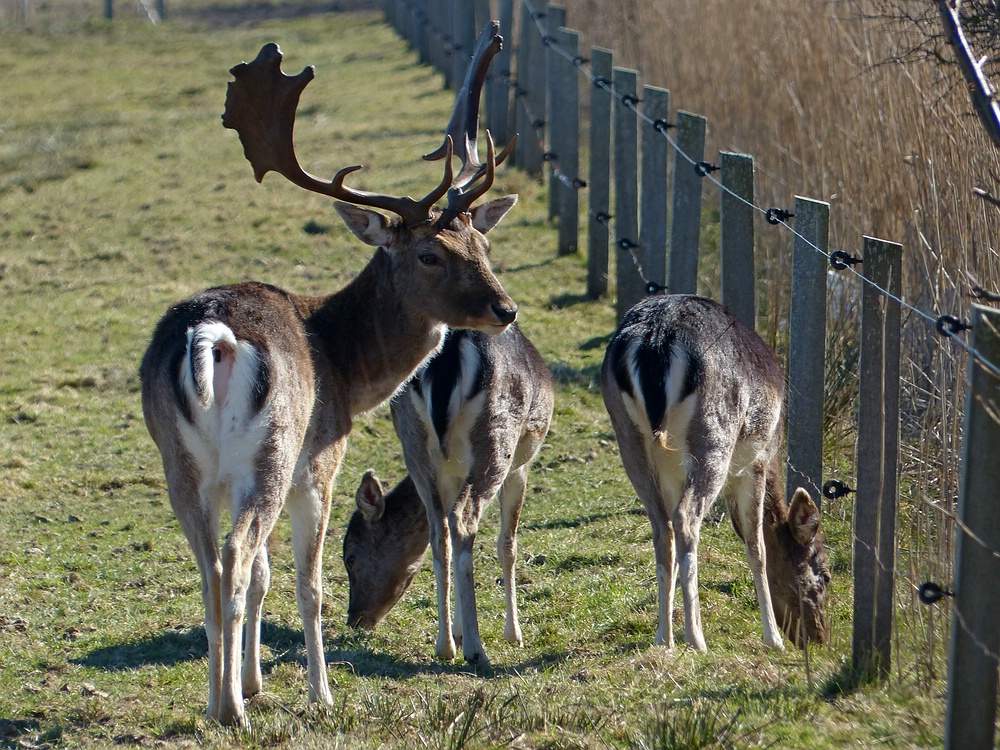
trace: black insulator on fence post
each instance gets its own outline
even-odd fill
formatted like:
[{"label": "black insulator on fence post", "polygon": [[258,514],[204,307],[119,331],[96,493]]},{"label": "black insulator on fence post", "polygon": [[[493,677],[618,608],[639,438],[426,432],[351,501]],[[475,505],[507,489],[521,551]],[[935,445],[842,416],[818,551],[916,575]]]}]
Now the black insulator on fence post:
[{"label": "black insulator on fence post", "polygon": [[855,492],[855,490],[839,480],[830,480],[823,484],[822,490],[823,496],[829,499],[837,499],[848,495]]},{"label": "black insulator on fence post", "polygon": [[931,605],[941,600],[942,598],[954,596],[953,592],[943,588],[939,585],[933,582],[925,582],[918,588],[918,596],[920,601],[927,605]]},{"label": "black insulator on fence post", "polygon": [[775,225],[794,217],[794,213],[787,210],[774,207],[766,209],[765,218],[768,223]]},{"label": "black insulator on fence post", "polygon": [[654,130],[662,134],[666,134],[667,130],[671,128],[675,127],[675,125],[662,118],[657,118],[652,125]]},{"label": "black insulator on fence post", "polygon": [[861,258],[850,255],[847,251],[839,250],[830,254],[830,264],[833,269],[840,271],[859,264],[863,262]]},{"label": "black insulator on fence post", "polygon": [[970,329],[970,327],[967,323],[952,315],[942,315],[936,320],[935,327],[939,334],[949,337],[953,336]]},{"label": "black insulator on fence post", "polygon": [[699,176],[704,177],[713,172],[718,171],[721,167],[706,161],[699,161],[694,164],[694,171]]}]

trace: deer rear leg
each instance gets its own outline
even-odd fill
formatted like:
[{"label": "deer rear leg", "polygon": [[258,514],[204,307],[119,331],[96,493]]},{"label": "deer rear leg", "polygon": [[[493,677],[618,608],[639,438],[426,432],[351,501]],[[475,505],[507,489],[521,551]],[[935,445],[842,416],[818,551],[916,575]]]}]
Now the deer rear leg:
[{"label": "deer rear leg", "polygon": [[[617,409],[609,408],[620,449],[620,456],[627,474],[646,512],[651,525],[656,569],[658,597],[658,623],[653,644],[673,648],[673,606],[677,568],[671,515],[680,496],[685,471],[678,451],[665,449],[665,443],[642,432],[630,419],[616,416],[627,411],[621,403]],[[605,398],[621,401],[621,394],[611,389]]]},{"label": "deer rear leg", "polygon": [[323,485],[318,484],[311,472],[289,493],[288,508],[291,521],[296,570],[296,589],[298,608],[302,620],[307,660],[308,701],[330,705],[333,701],[326,666],[322,632],[322,570],[323,548],[331,500],[332,477]]},{"label": "deer rear leg", "polygon": [[497,544],[498,556],[501,563],[506,608],[504,638],[508,643],[519,646],[523,646],[523,638],[518,615],[515,569],[518,548],[516,535],[525,493],[528,467],[524,464],[510,471],[502,486],[499,495],[501,521]]},{"label": "deer rear leg", "polygon": [[679,576],[684,604],[685,634],[685,643],[699,651],[707,651],[707,646],[704,638],[700,614],[700,599],[698,589],[698,570],[697,551],[700,532],[697,526],[675,519],[674,524],[674,533]]},{"label": "deer rear leg", "polygon": [[164,462],[170,502],[195,558],[201,578],[201,591],[204,609],[204,624],[208,646],[209,668],[209,692],[207,715],[210,720],[218,720],[221,698],[223,667],[221,583],[223,572],[218,545],[219,532],[217,488],[199,486],[199,478],[174,469],[178,466],[194,464],[189,457],[182,460]]},{"label": "deer rear leg", "polygon": [[425,503],[428,515],[429,540],[432,551],[433,563],[436,582],[438,613],[438,634],[435,651],[437,657],[446,661],[454,660],[456,653],[456,646],[452,631],[450,600],[451,574],[451,540],[446,518],[442,514],[439,508]]},{"label": "deer rear leg", "polygon": [[473,564],[473,550],[477,529],[477,519],[472,517],[460,518],[454,511],[449,517],[451,530],[455,575],[456,603],[456,622],[460,622],[462,654],[467,662],[474,665],[488,667],[489,663],[482,645],[478,624]]},{"label": "deer rear leg", "polygon": [[260,513],[259,500],[251,495],[247,499],[222,550],[221,604],[222,612],[222,648],[223,654],[222,683],[217,718],[222,725],[245,723],[241,677],[242,667],[242,635],[252,568],[259,551],[273,528],[277,512]]},{"label": "deer rear leg", "polygon": [[724,446],[711,451],[703,451],[688,462],[695,468],[689,473],[682,496],[672,518],[680,583],[684,602],[685,624],[685,643],[699,651],[707,651],[700,614],[700,596],[698,590],[698,563],[697,556],[701,525],[705,514],[724,486],[729,467],[729,457],[732,451]]},{"label": "deer rear leg", "polygon": [[744,534],[748,561],[759,605],[764,644],[768,647],[780,650],[784,649],[783,639],[776,620],[767,577],[766,562],[766,551],[763,535],[763,511],[766,489],[766,467],[754,465],[752,474],[748,473],[735,486],[737,505]]},{"label": "deer rear leg", "polygon": [[247,617],[244,630],[244,661],[242,671],[242,691],[245,699],[262,691],[262,678],[260,648],[261,642],[261,625],[263,602],[269,588],[270,572],[267,542],[261,547],[253,561],[247,595]]}]

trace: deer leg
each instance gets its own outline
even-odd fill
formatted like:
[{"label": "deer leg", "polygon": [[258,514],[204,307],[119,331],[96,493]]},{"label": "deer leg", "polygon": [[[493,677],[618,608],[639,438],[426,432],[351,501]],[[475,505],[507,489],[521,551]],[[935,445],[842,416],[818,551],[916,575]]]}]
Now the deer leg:
[{"label": "deer leg", "polygon": [[763,534],[763,512],[766,489],[766,467],[762,465],[754,465],[752,475],[742,477],[735,486],[737,505],[745,540],[747,556],[759,604],[763,635],[763,641],[766,646],[780,650],[785,647],[776,619],[767,578],[766,563],[766,551]]},{"label": "deer leg", "polygon": [[194,555],[200,572],[203,604],[205,612],[204,622],[208,646],[209,668],[209,695],[207,713],[208,719],[219,720],[219,714],[223,669],[221,589],[222,569],[218,546],[218,505],[206,493],[204,499],[197,488],[197,479],[187,477],[181,473],[172,474],[168,471],[167,477],[171,504]]},{"label": "deer leg", "polygon": [[519,646],[523,645],[523,638],[518,616],[515,571],[518,545],[516,536],[520,513],[524,498],[528,467],[524,464],[510,471],[499,492],[501,519],[500,532],[498,536],[497,549],[502,571],[506,609],[504,637],[508,643]]},{"label": "deer leg", "polygon": [[609,409],[619,446],[624,468],[646,512],[651,525],[656,569],[658,597],[658,623],[654,639],[654,645],[665,645],[668,649],[673,647],[673,605],[677,572],[677,561],[674,545],[674,532],[671,515],[681,491],[684,469],[677,451],[664,451],[664,443],[641,431],[631,419],[616,416],[627,412],[617,391],[611,390],[605,398],[619,400],[619,409]]},{"label": "deer leg", "polygon": [[260,650],[261,638],[261,623],[263,604],[270,582],[270,571],[267,546],[266,542],[261,547],[253,561],[247,595],[247,617],[244,629],[244,661],[242,671],[242,691],[245,698],[255,695],[262,690],[262,679]]},{"label": "deer leg", "polygon": [[698,565],[697,554],[701,525],[704,515],[725,484],[732,449],[718,448],[714,450],[705,450],[689,460],[691,467],[683,493],[673,516],[674,532],[679,575],[685,611],[685,642],[699,651],[707,651],[700,614],[700,598],[698,590]]},{"label": "deer leg", "polygon": [[673,607],[677,574],[677,562],[675,553],[674,532],[671,521],[662,511],[662,506],[658,506],[659,512],[649,514],[653,532],[653,541],[656,566],[658,597],[658,624],[654,639],[654,645],[664,645],[669,649],[673,649]]},{"label": "deer leg", "polygon": [[482,645],[478,625],[473,565],[473,550],[478,524],[478,513],[469,506],[468,487],[464,496],[458,501],[449,517],[454,558],[456,601],[456,621],[461,623],[461,643],[463,656],[468,663],[478,666],[490,666]]},{"label": "deer leg", "polygon": [[674,532],[679,575],[684,605],[685,633],[685,642],[697,650],[706,652],[707,648],[703,633],[700,615],[700,599],[698,591],[698,573],[697,550],[700,532],[697,524],[692,524],[682,519],[675,519]]},{"label": "deer leg", "polygon": [[254,493],[248,493],[235,519],[232,531],[222,550],[222,578],[221,583],[223,663],[220,702],[217,713],[219,722],[226,726],[245,722],[241,681],[241,659],[242,634],[252,567],[259,551],[273,528],[280,506],[280,499],[263,499]]},{"label": "deer leg", "polygon": [[431,503],[424,503],[428,514],[429,538],[432,552],[437,592],[438,614],[438,634],[435,652],[438,658],[448,661],[454,660],[456,653],[456,647],[452,632],[452,625],[450,605],[451,571],[451,540],[446,518],[441,511],[436,492]]},{"label": "deer leg", "polygon": [[321,614],[322,604],[322,553],[330,506],[333,481],[332,475],[322,484],[317,482],[311,470],[289,494],[288,507],[292,525],[296,570],[296,588],[298,608],[302,620],[307,659],[308,698],[310,702],[318,702],[329,705],[333,702],[328,679],[323,644]]}]

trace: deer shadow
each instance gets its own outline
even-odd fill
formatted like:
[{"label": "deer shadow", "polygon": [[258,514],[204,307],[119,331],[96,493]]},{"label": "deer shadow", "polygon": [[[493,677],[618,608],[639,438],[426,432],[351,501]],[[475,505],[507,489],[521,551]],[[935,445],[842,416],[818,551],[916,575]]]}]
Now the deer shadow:
[{"label": "deer shadow", "polygon": [[[207,635],[203,626],[182,630],[169,630],[148,638],[101,647],[93,650],[83,657],[71,660],[75,664],[110,672],[118,672],[148,666],[169,666],[185,662],[206,658],[208,653]],[[264,620],[261,629],[261,642],[268,647],[275,656],[262,666],[285,662],[305,662],[303,631]]]},{"label": "deer shadow", "polygon": [[[327,639],[334,646],[326,649],[326,662],[331,669],[346,668],[357,676],[403,679],[424,674],[467,674],[489,677],[509,676],[530,671],[540,671],[565,661],[569,654],[554,652],[542,654],[512,665],[478,668],[459,659],[452,664],[435,660],[415,661],[372,650],[365,642],[365,634],[344,633]],[[168,666],[207,658],[208,644],[204,627],[199,626],[184,630],[170,630],[149,638],[97,648],[80,658],[71,660],[75,664],[113,673],[149,666]],[[304,638],[301,630],[264,620],[262,624],[261,643],[271,651],[271,657],[262,660],[262,671],[268,675],[278,664],[295,663],[305,666]]]},{"label": "deer shadow", "polygon": [[365,635],[342,635],[339,647],[327,653],[327,664],[333,669],[340,667],[348,669],[357,677],[377,677],[393,679],[404,679],[424,675],[468,675],[488,679],[521,675],[527,672],[540,672],[569,660],[569,652],[546,652],[513,664],[479,667],[467,663],[459,656],[453,663],[430,658],[417,661],[396,656],[390,653],[374,651],[362,641]]}]

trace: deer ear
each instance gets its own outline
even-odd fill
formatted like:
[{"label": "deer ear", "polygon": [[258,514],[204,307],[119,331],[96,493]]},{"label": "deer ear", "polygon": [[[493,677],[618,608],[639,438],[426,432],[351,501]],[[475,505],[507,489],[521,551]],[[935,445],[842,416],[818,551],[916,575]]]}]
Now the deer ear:
[{"label": "deer ear", "polygon": [[471,210],[473,227],[484,234],[496,226],[517,201],[519,197],[515,194],[501,197],[475,207]]},{"label": "deer ear", "polygon": [[348,228],[358,239],[367,244],[376,247],[389,245],[393,238],[389,220],[381,213],[345,202],[335,201],[333,206]]},{"label": "deer ear", "polygon": [[788,524],[793,537],[801,544],[809,544],[815,537],[820,527],[820,512],[807,491],[802,488],[798,488],[793,495],[789,510]]},{"label": "deer ear", "polygon": [[356,502],[358,509],[369,523],[377,521],[382,517],[385,507],[382,484],[370,468],[364,474],[356,494]]}]

